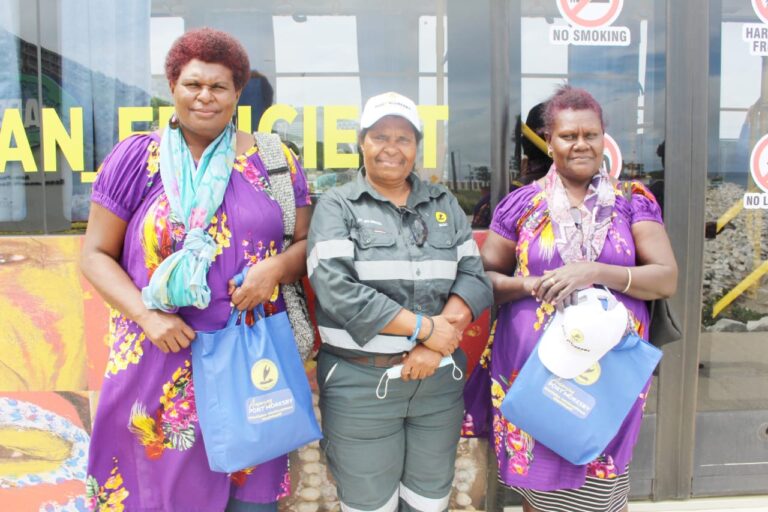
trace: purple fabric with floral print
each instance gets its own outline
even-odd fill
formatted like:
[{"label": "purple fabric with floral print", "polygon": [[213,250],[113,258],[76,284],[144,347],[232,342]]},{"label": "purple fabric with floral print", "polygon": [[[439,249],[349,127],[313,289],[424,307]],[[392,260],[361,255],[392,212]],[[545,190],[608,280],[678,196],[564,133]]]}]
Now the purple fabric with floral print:
[{"label": "purple fabric with floral print", "polygon": [[[140,511],[223,511],[230,496],[245,502],[271,503],[290,492],[287,455],[232,475],[209,471],[195,409],[190,349],[166,355],[147,339],[138,326],[113,309],[111,316],[109,338],[111,349],[94,424],[89,457],[87,493],[92,509]],[[230,303],[226,282],[242,269],[281,252],[283,227],[280,206],[271,196],[267,173],[254,147],[235,159],[234,169],[222,203],[207,229],[219,247],[207,278],[212,297],[207,309],[181,308],[179,314],[193,329],[209,331],[224,327],[230,314]],[[159,171],[159,140],[155,134],[133,136],[119,143],[105,160],[93,189],[92,200],[128,222],[120,264],[140,290],[161,261],[182,246],[185,226],[169,221],[169,204],[163,189]],[[297,208],[310,205],[307,181],[297,160],[288,152]],[[285,309],[281,296],[264,306],[268,315]]]},{"label": "purple fabric with floral print", "polygon": [[[489,437],[497,456],[500,480],[508,485],[544,491],[581,487],[587,475],[611,479],[623,472],[630,461],[638,435],[649,384],[643,391],[616,436],[598,459],[584,466],[572,465],[508,421],[500,414],[499,407],[509,388],[537,343],[554,311],[552,306],[529,297],[500,306],[487,346],[465,388],[466,413],[462,434],[466,437]],[[540,276],[544,271],[564,266],[557,250],[545,194],[536,182],[514,191],[504,198],[495,211],[490,230],[516,243],[517,265],[514,276]],[[660,209],[653,196],[641,183],[632,182],[633,201],[628,202],[617,189],[611,224],[601,253],[596,261],[608,264],[628,266],[635,266],[635,247],[631,232],[632,224],[643,221],[662,222]],[[647,340],[648,312],[644,302],[615,291],[615,296],[627,307],[637,330]]]}]

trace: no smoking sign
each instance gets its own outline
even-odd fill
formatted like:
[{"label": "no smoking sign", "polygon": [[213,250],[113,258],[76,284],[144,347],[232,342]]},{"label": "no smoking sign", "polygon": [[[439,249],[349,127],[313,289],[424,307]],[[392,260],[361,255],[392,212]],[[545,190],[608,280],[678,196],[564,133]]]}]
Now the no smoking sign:
[{"label": "no smoking sign", "polygon": [[557,0],[557,6],[562,16],[572,25],[588,28],[598,28],[607,26],[613,23],[620,13],[623,6],[623,0]]},{"label": "no smoking sign", "polygon": [[624,0],[555,0],[558,10],[568,25],[551,25],[550,30],[550,43],[561,45],[570,44],[574,45],[603,46],[628,46],[630,42],[630,32],[628,27],[609,26],[615,21],[622,11]]},{"label": "no smoking sign", "polygon": [[752,0],[753,9],[762,22],[768,24],[768,7],[765,0]]},{"label": "no smoking sign", "polygon": [[768,135],[764,135],[756,144],[752,152],[750,159],[750,171],[755,184],[764,192],[768,193]]},{"label": "no smoking sign", "polygon": [[758,193],[748,192],[743,195],[743,206],[747,209],[768,209],[768,135],[764,135],[755,145],[750,156],[750,170],[751,176],[755,184],[763,193]]},{"label": "no smoking sign", "polygon": [[604,136],[604,149],[603,156],[606,163],[606,167],[610,176],[618,180],[623,166],[623,161],[620,149],[616,141],[609,134],[605,133]]}]

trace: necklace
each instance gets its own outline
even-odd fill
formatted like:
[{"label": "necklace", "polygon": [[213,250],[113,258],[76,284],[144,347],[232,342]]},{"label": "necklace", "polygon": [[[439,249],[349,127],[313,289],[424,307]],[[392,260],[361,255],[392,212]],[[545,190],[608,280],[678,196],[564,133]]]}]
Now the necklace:
[{"label": "necklace", "polygon": [[573,206],[569,208],[569,212],[577,228],[577,229],[581,229],[582,225],[582,210],[577,206]]},{"label": "necklace", "polygon": [[569,213],[577,229],[583,232],[583,222],[582,224],[583,214],[582,207],[586,198],[587,191],[585,191],[584,195],[581,199],[577,204],[573,204],[572,200],[572,196],[567,187],[563,186],[565,192],[568,199],[570,205],[569,209]]}]

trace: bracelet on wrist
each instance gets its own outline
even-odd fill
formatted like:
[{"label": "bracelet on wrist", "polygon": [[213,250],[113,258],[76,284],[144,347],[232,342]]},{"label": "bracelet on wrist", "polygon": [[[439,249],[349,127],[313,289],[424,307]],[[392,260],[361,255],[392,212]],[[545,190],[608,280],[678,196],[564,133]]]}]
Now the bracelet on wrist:
[{"label": "bracelet on wrist", "polygon": [[414,330],[412,334],[408,339],[409,342],[415,342],[418,338],[422,324],[423,316],[420,312],[419,314],[416,314],[416,325]]},{"label": "bracelet on wrist", "polygon": [[624,294],[630,289],[632,281],[632,275],[631,270],[629,267],[625,267],[625,268],[627,272],[628,280],[625,288],[620,292]]},{"label": "bracelet on wrist", "polygon": [[417,340],[419,343],[423,343],[427,341],[431,336],[433,333],[435,324],[433,318],[429,316],[425,317],[428,321],[429,321],[430,325],[429,331],[425,337]]}]

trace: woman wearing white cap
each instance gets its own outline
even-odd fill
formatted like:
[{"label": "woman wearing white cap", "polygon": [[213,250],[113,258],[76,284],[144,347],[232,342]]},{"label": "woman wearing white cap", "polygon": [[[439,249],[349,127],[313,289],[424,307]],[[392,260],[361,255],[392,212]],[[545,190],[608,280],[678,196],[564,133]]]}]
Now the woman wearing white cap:
[{"label": "woman wearing white cap", "polygon": [[425,183],[413,172],[422,125],[414,102],[398,93],[386,93],[369,99],[361,116],[359,141],[364,163],[354,181],[323,194],[315,210],[308,240],[309,277],[316,294],[317,320],[323,342],[318,359],[318,378],[324,435],[323,444],[344,511],[447,510],[463,410],[463,370],[467,361],[458,346],[463,328],[493,302],[490,283],[484,272],[466,215],[446,187]]},{"label": "woman wearing white cap", "polygon": [[[547,145],[554,162],[546,176],[512,192],[497,206],[482,253],[483,261],[493,283],[496,303],[500,305],[493,339],[466,386],[467,413],[465,435],[490,436],[497,455],[499,480],[523,495],[525,512],[626,511],[629,490],[628,467],[640,427],[648,383],[616,435],[598,458],[582,466],[572,465],[502,416],[498,407],[558,309],[571,303],[575,291],[595,286],[608,287],[629,313],[631,326],[647,340],[649,316],[645,301],[672,295],[676,289],[677,268],[658,205],[651,193],[639,182],[628,183],[630,194],[624,195],[602,166],[604,125],[601,106],[588,92],[566,86],[557,91],[547,103],[544,117]],[[574,359],[559,362],[574,369],[581,363]]]}]

